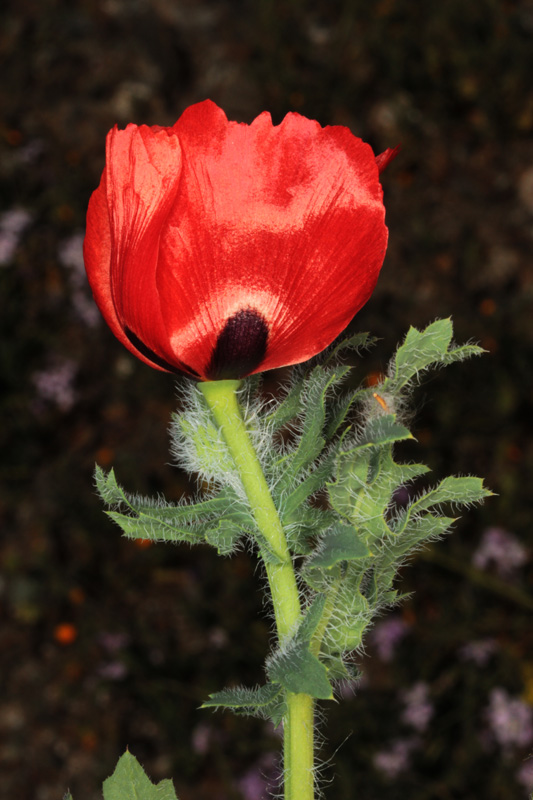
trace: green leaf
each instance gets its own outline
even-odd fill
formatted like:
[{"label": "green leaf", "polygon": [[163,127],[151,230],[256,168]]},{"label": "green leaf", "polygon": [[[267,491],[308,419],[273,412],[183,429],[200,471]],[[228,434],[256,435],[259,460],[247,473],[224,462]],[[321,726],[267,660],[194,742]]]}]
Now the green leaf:
[{"label": "green leaf", "polygon": [[231,520],[223,517],[219,522],[215,524],[205,532],[205,541],[216,548],[219,554],[224,556],[229,555],[234,552],[238,542],[242,535],[243,531]]},{"label": "green leaf", "polygon": [[106,474],[102,468],[96,464],[95,466],[94,477],[97,491],[104,503],[108,506],[114,506],[118,507],[123,504],[129,505],[127,498],[121,487],[117,483],[113,468]]},{"label": "green leaf", "polygon": [[278,655],[269,666],[269,676],[272,681],[280,684],[288,691],[295,693],[306,693],[317,699],[333,699],[332,689],[327,676],[327,668],[309,650],[304,643],[299,643],[288,651]]},{"label": "green leaf", "polygon": [[331,476],[338,449],[341,443],[339,442],[336,448],[332,448],[327,455],[306,478],[303,479],[289,495],[281,500],[280,516],[283,523],[287,523],[289,519],[293,519],[294,512],[302,508],[306,500],[324,486],[327,479]]},{"label": "green leaf", "polygon": [[325,357],[324,364],[332,364],[336,366],[338,362],[339,356],[347,351],[356,352],[362,349],[367,349],[373,345],[377,340],[367,332],[359,332],[340,341],[332,346],[330,350],[324,351]]},{"label": "green leaf", "polygon": [[390,377],[383,382],[383,388],[394,393],[398,392],[422,372],[432,365],[448,364],[484,353],[483,349],[474,345],[465,345],[449,349],[453,331],[451,319],[443,319],[434,322],[421,331],[411,326],[403,343],[398,350],[391,364]]},{"label": "green leaf", "polygon": [[482,479],[473,476],[459,477],[451,476],[446,478],[435,488],[427,492],[418,499],[412,503],[413,509],[420,510],[429,508],[439,504],[448,503],[463,505],[480,502],[484,499],[492,495],[492,492],[484,488]]},{"label": "green leaf", "polygon": [[286,425],[300,413],[301,407],[301,395],[304,389],[305,379],[301,377],[290,389],[286,396],[266,418],[266,422],[275,432]]},{"label": "green leaf", "polygon": [[126,537],[133,539],[148,539],[155,541],[175,542],[180,541],[196,544],[204,541],[204,526],[198,526],[194,528],[179,528],[174,525],[165,523],[142,513],[137,517],[113,511],[106,511],[107,516],[120,526]]},{"label": "green leaf", "polygon": [[327,676],[327,669],[310,650],[311,639],[320,621],[324,608],[326,596],[318,595],[314,599],[293,638],[284,644],[282,649],[269,659],[268,666],[269,677],[272,682],[281,684],[286,690],[295,693],[306,693],[318,699],[333,699],[332,688]]},{"label": "green leaf", "polygon": [[270,683],[253,689],[242,687],[227,689],[210,695],[208,700],[202,704],[202,708],[225,708],[230,709],[237,713],[259,717],[263,719],[272,719],[275,726],[279,724],[285,712],[286,707],[284,693],[281,686]]},{"label": "green leaf", "polygon": [[127,751],[120,759],[112,776],[105,780],[103,786],[104,800],[178,800],[171,780],[163,780],[157,785],[152,783],[135,757]]},{"label": "green leaf", "polygon": [[333,529],[327,532],[315,551],[306,564],[307,569],[321,567],[329,569],[342,561],[365,558],[371,555],[367,546],[359,538],[353,527],[338,523]]},{"label": "green leaf", "polygon": [[342,379],[348,368],[342,368],[335,373],[318,366],[314,368],[308,377],[302,395],[304,406],[301,432],[296,447],[280,461],[282,472],[273,492],[274,500],[282,499],[299,481],[300,477],[305,471],[319,456],[325,445],[323,431],[326,415],[325,400],[328,389]]},{"label": "green leaf", "polygon": [[414,438],[408,429],[404,426],[396,422],[396,415],[391,414],[371,418],[357,441],[354,449],[358,449],[370,446],[376,447]]}]

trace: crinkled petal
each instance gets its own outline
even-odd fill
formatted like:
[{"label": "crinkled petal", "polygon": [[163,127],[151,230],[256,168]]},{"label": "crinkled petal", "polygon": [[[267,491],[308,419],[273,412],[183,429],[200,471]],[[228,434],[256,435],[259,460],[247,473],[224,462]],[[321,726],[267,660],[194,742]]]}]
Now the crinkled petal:
[{"label": "crinkled petal", "polygon": [[264,343],[256,320],[263,319],[269,336],[257,364],[249,357],[246,371],[255,372],[304,361],[326,347],[344,328],[369,297],[375,285],[385,253],[387,236],[378,170],[372,149],[343,127],[326,127],[291,112],[279,126],[273,126],[269,113],[262,113],[250,126],[228,121],[221,109],[208,101],[189,108],[174,126],[182,147],[183,160],[180,187],[162,233],[156,279],[163,317],[173,353],[195,369],[203,377],[209,377],[217,345],[230,320],[243,320],[249,328],[232,326],[241,338],[250,329],[258,343]]}]

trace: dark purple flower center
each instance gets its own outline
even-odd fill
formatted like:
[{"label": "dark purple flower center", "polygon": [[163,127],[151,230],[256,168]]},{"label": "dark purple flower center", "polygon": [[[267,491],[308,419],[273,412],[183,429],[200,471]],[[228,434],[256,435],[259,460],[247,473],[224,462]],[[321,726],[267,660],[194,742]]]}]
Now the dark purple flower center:
[{"label": "dark purple flower center", "polygon": [[248,375],[258,367],[265,357],[269,332],[267,322],[259,312],[251,307],[239,311],[227,320],[217,339],[216,345],[205,374],[209,380],[216,380],[237,379]]}]

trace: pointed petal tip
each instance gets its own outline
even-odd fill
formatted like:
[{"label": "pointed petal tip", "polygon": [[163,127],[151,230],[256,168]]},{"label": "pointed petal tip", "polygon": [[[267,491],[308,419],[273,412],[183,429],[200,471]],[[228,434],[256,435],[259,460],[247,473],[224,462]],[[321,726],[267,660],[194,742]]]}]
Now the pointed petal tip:
[{"label": "pointed petal tip", "polygon": [[375,157],[375,160],[378,167],[379,174],[381,174],[386,168],[397,156],[401,150],[401,144],[399,144],[392,148],[388,148],[382,153]]}]

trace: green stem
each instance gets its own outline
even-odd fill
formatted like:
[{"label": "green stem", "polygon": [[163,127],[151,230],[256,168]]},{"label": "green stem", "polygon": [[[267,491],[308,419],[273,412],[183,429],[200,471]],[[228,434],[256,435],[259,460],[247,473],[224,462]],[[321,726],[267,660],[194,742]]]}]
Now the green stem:
[{"label": "green stem", "polygon": [[[258,528],[274,557],[272,561],[265,559],[265,566],[272,596],[278,636],[281,643],[294,631],[302,616],[297,584],[290,551],[288,547],[283,527],[258,458],[245,425],[236,395],[241,381],[225,380],[198,384],[231,453]],[[287,711],[284,721],[284,752],[285,800],[314,800],[313,755],[313,699],[307,694],[287,693]]]}]

